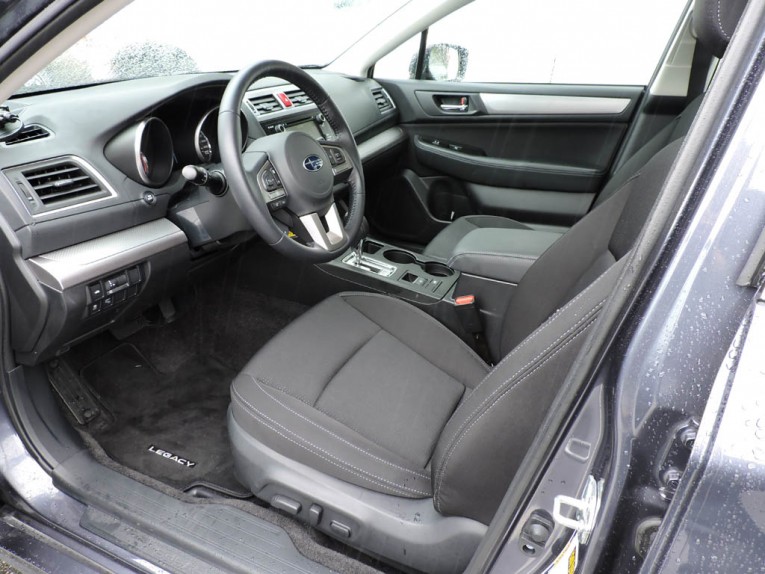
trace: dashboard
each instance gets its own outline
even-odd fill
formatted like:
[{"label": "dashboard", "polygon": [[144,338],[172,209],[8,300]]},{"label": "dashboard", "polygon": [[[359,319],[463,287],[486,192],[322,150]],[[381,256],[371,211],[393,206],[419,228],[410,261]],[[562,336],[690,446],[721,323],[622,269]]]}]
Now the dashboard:
[{"label": "dashboard", "polygon": [[[11,341],[19,363],[34,364],[61,353],[75,343],[132,316],[136,316],[175,289],[182,289],[192,263],[227,245],[231,238],[254,234],[229,192],[191,184],[181,173],[184,165],[222,171],[217,134],[218,106],[231,75],[214,73],[139,79],[16,98],[6,103],[24,122],[25,128],[0,146],[0,221],[4,275],[11,299]],[[311,70],[339,107],[356,138],[363,163],[399,149],[405,138],[393,100],[374,80]],[[299,88],[270,77],[251,86],[240,108],[241,149],[257,138],[284,131],[301,131],[319,140],[331,141],[335,134],[314,103]]]}]

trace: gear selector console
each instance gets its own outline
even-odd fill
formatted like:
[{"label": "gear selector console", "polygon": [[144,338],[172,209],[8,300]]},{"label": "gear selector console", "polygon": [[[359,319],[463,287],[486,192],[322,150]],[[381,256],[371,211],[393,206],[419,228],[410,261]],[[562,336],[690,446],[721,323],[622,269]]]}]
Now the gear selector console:
[{"label": "gear selector console", "polygon": [[328,264],[331,269],[331,273],[375,289],[416,301],[441,300],[452,290],[459,276],[458,272],[441,262],[374,240],[363,241],[360,249],[352,249],[338,259]]}]

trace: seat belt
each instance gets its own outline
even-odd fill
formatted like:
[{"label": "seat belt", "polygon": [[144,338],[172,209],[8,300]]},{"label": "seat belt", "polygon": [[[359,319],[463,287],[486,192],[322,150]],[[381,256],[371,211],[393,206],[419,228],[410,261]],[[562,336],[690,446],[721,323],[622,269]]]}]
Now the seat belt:
[{"label": "seat belt", "polygon": [[688,84],[686,102],[689,103],[706,91],[710,68],[711,63],[713,59],[713,55],[702,43],[697,40],[694,50]]}]

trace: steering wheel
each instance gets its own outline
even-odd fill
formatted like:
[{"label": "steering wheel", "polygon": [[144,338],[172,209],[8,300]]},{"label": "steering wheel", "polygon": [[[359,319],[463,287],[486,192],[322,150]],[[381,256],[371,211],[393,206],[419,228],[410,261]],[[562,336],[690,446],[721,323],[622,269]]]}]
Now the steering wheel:
[{"label": "steering wheel", "polygon": [[[282,61],[271,60],[256,63],[239,71],[230,81],[223,95],[218,116],[218,136],[221,158],[229,186],[238,205],[259,236],[276,250],[290,257],[316,262],[325,262],[336,258],[357,241],[363,220],[365,192],[361,162],[352,132],[336,105],[316,80],[299,68]],[[242,152],[240,117],[242,102],[246,92],[254,82],[265,77],[277,77],[285,80],[305,91],[324,116],[335,134],[334,138],[318,141],[302,131],[288,131],[260,137],[254,141]],[[344,181],[349,185],[349,210],[344,223],[334,200],[333,186]]]}]

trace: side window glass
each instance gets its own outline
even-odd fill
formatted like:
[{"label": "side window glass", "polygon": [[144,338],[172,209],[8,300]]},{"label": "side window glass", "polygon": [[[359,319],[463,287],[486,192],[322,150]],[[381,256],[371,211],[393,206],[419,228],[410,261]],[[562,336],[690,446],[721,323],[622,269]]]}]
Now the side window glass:
[{"label": "side window glass", "polygon": [[[648,83],[685,5],[685,0],[536,0],[476,0],[432,25],[428,30],[426,51],[421,79],[443,81],[575,84],[644,85]],[[414,78],[420,41],[417,35],[380,60],[375,67],[375,77],[394,79]]]}]

